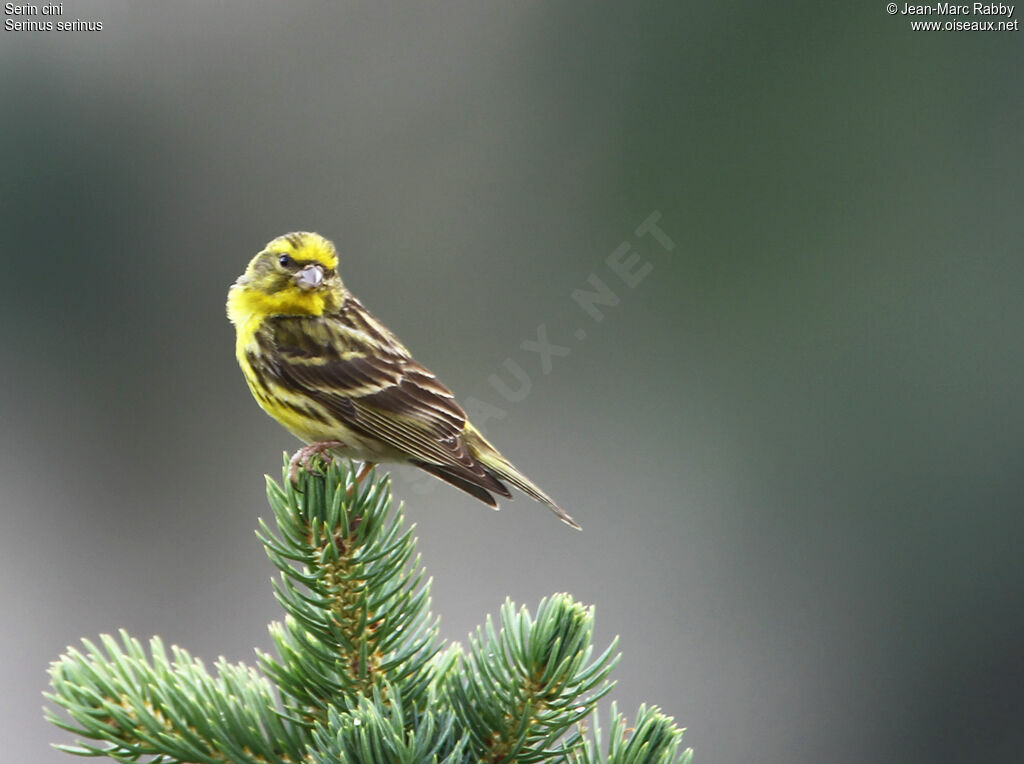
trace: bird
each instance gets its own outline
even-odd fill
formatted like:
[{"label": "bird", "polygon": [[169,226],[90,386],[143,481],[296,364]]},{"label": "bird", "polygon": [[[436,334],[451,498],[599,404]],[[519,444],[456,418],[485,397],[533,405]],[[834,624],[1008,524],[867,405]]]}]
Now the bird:
[{"label": "bird", "polygon": [[274,238],[250,260],[244,272],[230,287],[225,311],[236,332],[235,357],[258,406],[305,444],[290,459],[290,476],[294,482],[299,466],[308,469],[313,456],[339,456],[363,462],[357,482],[378,462],[412,464],[497,509],[495,495],[512,499],[509,485],[550,508],[561,521],[579,531],[582,527],[541,489],[514,466],[474,427],[451,391],[434,374],[416,360],[392,332],[373,316],[345,286],[338,272],[338,255],[333,243],[318,233],[299,231]]}]

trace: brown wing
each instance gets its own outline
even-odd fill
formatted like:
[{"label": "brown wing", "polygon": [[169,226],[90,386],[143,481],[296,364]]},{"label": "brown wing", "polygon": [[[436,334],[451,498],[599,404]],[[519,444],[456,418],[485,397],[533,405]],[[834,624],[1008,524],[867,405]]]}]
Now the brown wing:
[{"label": "brown wing", "polygon": [[444,475],[508,496],[510,491],[479,464],[462,437],[467,417],[451,392],[432,373],[410,357],[406,349],[387,335],[366,332],[366,325],[351,320],[343,313],[319,317],[280,316],[267,320],[266,327],[281,384],[318,402],[347,427],[367,437],[382,441],[405,455],[412,462],[478,496]]}]

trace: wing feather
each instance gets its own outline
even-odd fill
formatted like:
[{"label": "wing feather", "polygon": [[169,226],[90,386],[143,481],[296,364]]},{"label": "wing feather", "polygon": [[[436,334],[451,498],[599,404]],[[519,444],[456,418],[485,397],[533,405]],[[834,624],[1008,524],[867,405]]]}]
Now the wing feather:
[{"label": "wing feather", "polygon": [[508,490],[478,462],[462,437],[467,417],[449,389],[413,359],[399,342],[388,342],[390,335],[368,334],[368,327],[384,328],[374,321],[347,321],[344,310],[336,314],[317,317],[279,316],[266,321],[265,350],[272,350],[278,375],[285,386],[320,403],[346,427],[366,437],[376,439],[405,454],[410,460],[446,466],[458,477],[506,496]]}]

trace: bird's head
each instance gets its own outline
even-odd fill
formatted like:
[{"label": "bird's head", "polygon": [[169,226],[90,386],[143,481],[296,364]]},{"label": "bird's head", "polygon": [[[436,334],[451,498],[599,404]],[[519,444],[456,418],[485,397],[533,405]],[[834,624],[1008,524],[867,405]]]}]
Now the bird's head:
[{"label": "bird's head", "polygon": [[229,290],[228,316],[236,325],[250,316],[287,315],[320,315],[337,309],[345,299],[345,289],[336,270],[338,261],[334,244],[318,234],[309,232],[294,232],[274,239],[252,258],[246,269]]}]

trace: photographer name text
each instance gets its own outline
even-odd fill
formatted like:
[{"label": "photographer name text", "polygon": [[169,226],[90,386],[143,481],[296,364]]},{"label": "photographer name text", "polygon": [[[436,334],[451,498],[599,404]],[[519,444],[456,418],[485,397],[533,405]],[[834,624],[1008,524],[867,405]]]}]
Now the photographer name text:
[{"label": "photographer name text", "polygon": [[904,3],[899,9],[900,15],[935,15],[966,16],[970,15],[1012,17],[1015,9],[1015,5],[977,3],[960,5],[956,4],[942,3],[931,5],[913,5]]}]

